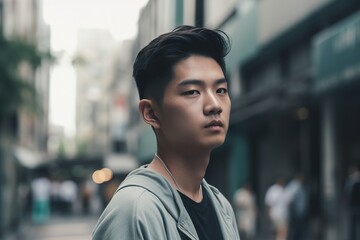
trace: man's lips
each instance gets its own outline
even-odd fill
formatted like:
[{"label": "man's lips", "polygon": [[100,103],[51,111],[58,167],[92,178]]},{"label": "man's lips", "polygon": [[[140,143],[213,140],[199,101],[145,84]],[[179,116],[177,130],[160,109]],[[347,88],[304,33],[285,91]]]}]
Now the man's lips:
[{"label": "man's lips", "polygon": [[205,125],[205,128],[216,127],[223,127],[223,125],[222,121],[218,120],[214,120]]}]

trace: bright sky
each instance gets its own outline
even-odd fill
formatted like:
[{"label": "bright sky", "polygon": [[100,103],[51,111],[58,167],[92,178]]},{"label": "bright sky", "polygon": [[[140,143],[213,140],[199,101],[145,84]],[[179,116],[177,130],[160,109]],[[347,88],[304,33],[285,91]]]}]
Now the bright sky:
[{"label": "bright sky", "polygon": [[60,64],[56,65],[51,74],[50,78],[50,123],[57,125],[64,126],[65,132],[69,137],[75,135],[76,85],[75,73],[69,61],[75,50],[76,42],[76,33],[79,28],[85,28],[108,29],[112,35],[116,40],[120,40],[134,38],[137,33],[137,22],[139,15],[139,10],[146,5],[148,0],[43,0],[44,6],[44,21],[51,26],[51,47],[54,52],[64,51],[64,57],[60,60]]}]

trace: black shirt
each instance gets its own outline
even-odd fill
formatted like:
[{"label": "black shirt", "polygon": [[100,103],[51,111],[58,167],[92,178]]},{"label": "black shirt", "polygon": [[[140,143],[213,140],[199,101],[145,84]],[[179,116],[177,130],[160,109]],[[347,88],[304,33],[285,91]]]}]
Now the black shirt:
[{"label": "black shirt", "polygon": [[179,192],[182,199],[184,205],[194,225],[200,240],[222,240],[223,238],[221,230],[218,219],[216,214],[215,209],[205,189],[203,187],[203,197],[202,202],[198,203],[194,201],[185,195]]}]

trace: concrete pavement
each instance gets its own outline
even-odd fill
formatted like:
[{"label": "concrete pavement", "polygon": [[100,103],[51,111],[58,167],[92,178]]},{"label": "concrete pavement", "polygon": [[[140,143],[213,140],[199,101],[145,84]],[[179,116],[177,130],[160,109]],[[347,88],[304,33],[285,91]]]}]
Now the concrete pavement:
[{"label": "concrete pavement", "polygon": [[9,237],[5,240],[91,240],[91,233],[96,222],[98,216],[73,216],[63,217],[54,217],[44,224],[39,225],[31,224],[33,223],[24,224],[17,233]]}]

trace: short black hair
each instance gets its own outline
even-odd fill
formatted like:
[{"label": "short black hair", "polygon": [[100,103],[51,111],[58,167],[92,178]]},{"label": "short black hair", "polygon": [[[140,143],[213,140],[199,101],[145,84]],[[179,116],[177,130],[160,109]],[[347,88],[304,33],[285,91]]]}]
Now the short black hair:
[{"label": "short black hair", "polygon": [[161,103],[163,98],[164,90],[166,86],[171,80],[173,76],[173,66],[180,61],[193,55],[200,55],[213,58],[219,65],[226,76],[226,70],[224,57],[227,55],[230,49],[230,40],[227,34],[220,30],[213,30],[201,27],[196,27],[183,25],[176,28],[172,31],[161,35],[153,40],[138,53],[133,68],[133,74],[138,90],[140,99],[149,99],[153,98],[157,103]]}]

